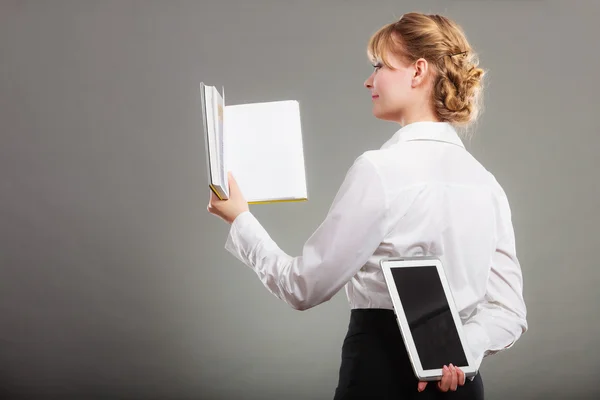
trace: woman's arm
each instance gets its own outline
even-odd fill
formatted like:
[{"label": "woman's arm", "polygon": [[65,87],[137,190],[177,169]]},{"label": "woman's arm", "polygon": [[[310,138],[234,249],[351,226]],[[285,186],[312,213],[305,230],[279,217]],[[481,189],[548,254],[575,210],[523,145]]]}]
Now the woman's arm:
[{"label": "woman's arm", "polygon": [[[491,259],[491,266],[487,284],[487,289],[484,301],[479,304],[475,312],[463,325],[468,345],[475,360],[475,364],[479,367],[484,357],[511,347],[528,328],[526,317],[526,308],[523,297],[523,282],[521,269],[516,253],[515,238],[511,218],[510,206],[504,193],[501,189],[497,206],[497,238],[496,249]],[[452,367],[450,369],[444,368],[443,379],[437,383],[441,391],[456,390],[458,385],[464,385],[465,377],[460,369]],[[428,382],[419,382],[418,390],[423,392]]]},{"label": "woman's arm", "polygon": [[348,172],[325,219],[304,245],[300,256],[291,256],[282,251],[254,216],[249,212],[241,213],[232,224],[225,248],[248,266],[253,269],[269,291],[295,309],[305,310],[327,301],[340,290],[363,265],[376,249],[388,230],[389,222],[387,218],[388,208],[383,186],[375,165],[363,154],[354,163]]},{"label": "woman's arm", "polygon": [[498,196],[497,239],[496,250],[492,257],[485,299],[477,308],[473,316],[464,323],[465,332],[473,355],[479,365],[484,357],[511,347],[528,328],[526,317],[526,307],[523,296],[523,281],[521,268],[516,253],[515,238],[508,201],[502,190]]},{"label": "woman's arm", "polygon": [[389,216],[388,199],[376,165],[371,161],[367,152],[356,159],[346,176],[325,219],[305,243],[300,256],[290,256],[280,249],[276,243],[251,213],[247,211],[240,214],[232,224],[225,248],[255,272],[267,289],[274,295],[296,309],[305,310],[329,300],[353,277],[375,251],[392,226]]}]

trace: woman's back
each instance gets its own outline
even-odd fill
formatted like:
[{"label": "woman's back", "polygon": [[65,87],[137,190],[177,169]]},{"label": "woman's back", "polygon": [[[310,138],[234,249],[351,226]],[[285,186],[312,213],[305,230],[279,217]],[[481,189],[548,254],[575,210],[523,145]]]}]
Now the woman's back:
[{"label": "woman's back", "polygon": [[446,123],[425,122],[408,125],[402,129],[379,150],[366,152],[363,156],[369,159],[375,166],[381,178],[390,211],[391,229],[377,250],[346,288],[352,309],[375,305],[379,308],[392,308],[379,264],[381,257],[398,256],[407,257],[428,255],[437,256],[442,260],[459,309],[466,316],[471,313],[468,307],[484,296],[492,256],[496,248],[496,220],[499,216],[498,203],[502,191],[493,176],[466,150],[454,129]]}]

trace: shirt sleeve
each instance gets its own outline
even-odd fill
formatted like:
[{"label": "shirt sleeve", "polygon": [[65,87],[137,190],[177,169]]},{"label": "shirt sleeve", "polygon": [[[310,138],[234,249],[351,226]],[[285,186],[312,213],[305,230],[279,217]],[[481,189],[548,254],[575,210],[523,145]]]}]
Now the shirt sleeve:
[{"label": "shirt sleeve", "polygon": [[515,239],[511,218],[511,212],[506,196],[500,195],[498,203],[497,232],[497,240],[496,249],[491,259],[491,264],[484,301],[479,304],[474,315],[466,321],[464,327],[471,352],[479,366],[483,358],[509,348],[513,345],[528,328],[526,317],[526,307],[523,296],[523,280],[520,264],[516,254]]},{"label": "shirt sleeve", "polygon": [[375,251],[389,230],[388,207],[384,186],[375,165],[364,154],[357,158],[349,170],[324,220],[306,242],[299,257],[288,255],[280,248],[254,216],[249,211],[239,215],[231,225],[225,248],[246,265],[254,270],[266,288],[274,295],[296,309],[305,310],[330,300],[357,272]]}]

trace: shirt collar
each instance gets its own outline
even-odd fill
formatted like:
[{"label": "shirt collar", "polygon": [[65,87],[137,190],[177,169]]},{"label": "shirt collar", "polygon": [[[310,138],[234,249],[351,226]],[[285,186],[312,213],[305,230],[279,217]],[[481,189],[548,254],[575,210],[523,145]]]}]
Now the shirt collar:
[{"label": "shirt collar", "polygon": [[406,125],[397,131],[382,147],[382,149],[391,147],[401,142],[420,140],[444,142],[456,145],[464,148],[465,146],[452,125],[446,122],[421,121]]}]

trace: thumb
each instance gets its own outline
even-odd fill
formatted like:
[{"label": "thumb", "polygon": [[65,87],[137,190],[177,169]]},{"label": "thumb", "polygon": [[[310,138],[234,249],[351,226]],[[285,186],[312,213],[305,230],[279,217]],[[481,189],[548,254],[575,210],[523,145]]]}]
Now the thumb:
[{"label": "thumb", "polygon": [[422,381],[418,383],[418,391],[421,392],[424,390],[425,390],[426,386],[427,386],[427,382],[426,381]]},{"label": "thumb", "polygon": [[237,183],[233,174],[230,170],[228,173],[228,181],[230,189],[238,188],[237,187]]},{"label": "thumb", "polygon": [[242,196],[240,188],[231,170],[228,174],[229,188],[230,192],[232,192],[237,195]]}]

